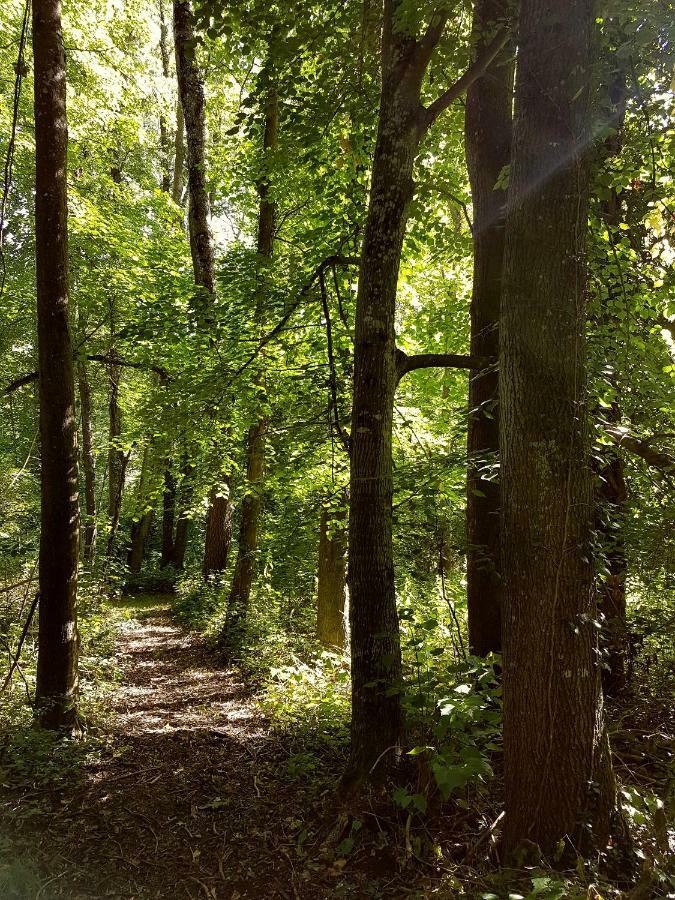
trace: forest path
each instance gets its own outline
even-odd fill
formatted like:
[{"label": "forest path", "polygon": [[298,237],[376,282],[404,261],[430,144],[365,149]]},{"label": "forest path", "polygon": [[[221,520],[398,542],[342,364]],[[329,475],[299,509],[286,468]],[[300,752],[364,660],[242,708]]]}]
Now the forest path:
[{"label": "forest path", "polygon": [[[325,862],[311,863],[302,850],[306,827],[316,832],[319,798],[308,795],[307,784],[287,777],[288,750],[273,736],[237,672],[223,669],[201,636],[181,629],[171,619],[168,603],[156,598],[133,598],[133,616],[121,624],[116,657],[123,676],[112,697],[113,717],[104,730],[104,749],[63,771],[62,783],[46,789],[35,779],[2,805],[19,820],[25,846],[45,877],[38,896],[92,900],[96,898],[204,898],[230,900],[249,898],[318,898],[334,896],[338,872]],[[26,802],[33,811],[26,820]]]}]

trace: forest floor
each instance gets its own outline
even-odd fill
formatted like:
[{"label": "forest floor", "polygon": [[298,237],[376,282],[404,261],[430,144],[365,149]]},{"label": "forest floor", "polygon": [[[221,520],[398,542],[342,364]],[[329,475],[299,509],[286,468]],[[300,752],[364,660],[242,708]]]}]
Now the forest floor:
[{"label": "forest floor", "polygon": [[[341,768],[307,746],[298,751],[297,736],[271,727],[239,670],[225,668],[202,635],[182,629],[171,616],[170,597],[139,596],[112,605],[118,624],[111,670],[117,677],[97,701],[99,709],[81,735],[61,740],[27,725],[0,739],[0,900],[202,898],[209,900],[321,900],[325,898],[469,898],[538,895],[528,887],[512,895],[513,878],[528,886],[535,871],[500,871],[493,830],[500,804],[488,796],[485,810],[447,803],[418,835],[410,830],[410,817],[393,812],[390,798],[368,797],[357,810],[343,808],[337,801],[335,772]],[[668,831],[662,804],[644,799],[652,789],[664,798],[666,812],[673,813],[673,758],[675,751],[675,711],[669,698],[650,703],[638,695],[612,713],[615,763],[637,825],[648,886],[664,866],[661,885],[619,896],[666,897],[671,883],[674,834]],[[85,656],[81,664],[88,685],[97,684],[96,662]],[[545,897],[600,896],[579,884],[580,893],[552,890]],[[438,850],[430,854],[420,849],[425,838]],[[426,859],[416,859],[415,845]]]},{"label": "forest floor", "polygon": [[42,767],[2,769],[3,832],[10,837],[13,852],[37,870],[36,881],[3,896],[46,898],[205,898],[231,900],[250,898],[397,897],[426,896],[419,882],[422,872],[402,874],[388,853],[343,859],[325,843],[330,834],[339,838],[346,819],[336,806],[334,791],[319,781],[289,775],[289,752],[281,737],[270,729],[237,671],[224,669],[200,635],[185,631],[171,620],[168,603],[159,598],[135,598],[131,617],[121,623],[115,658],[121,676],[110,699],[114,713],[105,721],[95,751],[87,751],[87,738],[72,742],[61,764],[45,763]]}]

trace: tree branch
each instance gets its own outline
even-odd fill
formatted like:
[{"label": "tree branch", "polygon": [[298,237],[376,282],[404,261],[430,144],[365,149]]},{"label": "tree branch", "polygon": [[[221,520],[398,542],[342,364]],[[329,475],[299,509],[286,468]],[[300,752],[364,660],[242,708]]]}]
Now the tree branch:
[{"label": "tree branch", "polygon": [[418,369],[436,367],[475,370],[479,370],[495,364],[495,360],[489,357],[479,357],[475,356],[439,353],[419,354],[411,356],[396,348],[396,364],[398,381],[407,373]]},{"label": "tree branch", "polygon": [[421,129],[422,133],[426,132],[436,120],[440,114],[448,108],[452,102],[460,96],[479,78],[484,74],[507,43],[510,37],[510,30],[504,26],[499,29],[493,39],[459,79],[426,108],[421,112]]},{"label": "tree branch", "polygon": [[652,447],[650,441],[632,434],[624,427],[602,422],[603,432],[614,444],[627,450],[631,453],[640,457],[651,466],[670,476],[675,475],[675,456],[657,450]]},{"label": "tree branch", "polygon": [[[147,363],[137,362],[125,359],[116,355],[104,354],[91,354],[86,356],[87,360],[101,363],[105,365],[113,365],[140,370],[147,370],[152,371],[158,374],[163,383],[166,383],[170,378],[169,374],[163,367]],[[3,390],[3,395],[7,396],[22,387],[37,381],[39,372],[35,371],[21,376],[9,383]]]},{"label": "tree branch", "polygon": [[258,356],[264,347],[274,339],[283,329],[293,314],[298,308],[315,283],[323,274],[328,267],[340,265],[358,265],[360,261],[357,257],[344,257],[338,254],[329,257],[319,264],[312,273],[307,283],[303,286],[298,295],[291,305],[271,331],[266,334],[260,341],[258,345],[248,358],[235,371],[228,380],[228,385],[238,378],[251,364]]}]

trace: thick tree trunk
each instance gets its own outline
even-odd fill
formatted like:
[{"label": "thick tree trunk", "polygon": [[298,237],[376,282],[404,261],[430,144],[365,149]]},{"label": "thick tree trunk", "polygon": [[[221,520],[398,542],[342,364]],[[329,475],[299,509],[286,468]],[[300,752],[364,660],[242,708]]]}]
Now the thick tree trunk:
[{"label": "thick tree trunk", "polygon": [[172,462],[168,460],[166,466],[164,478],[162,529],[161,566],[165,567],[174,563],[174,532],[176,501],[176,484],[172,469]]},{"label": "thick tree trunk", "polygon": [[79,529],[77,431],[75,409],[73,358],[68,309],[67,176],[66,76],[59,0],[34,0],[32,17],[33,31],[36,168],[35,217],[41,459],[41,525],[39,571],[40,593],[36,701],[42,725],[53,728],[71,727],[76,721],[78,635],[76,606]]},{"label": "thick tree trunk", "polygon": [[78,379],[80,403],[82,436],[82,459],[84,474],[85,498],[85,517],[83,551],[84,561],[91,564],[94,560],[96,545],[96,500],[95,461],[93,443],[93,430],[91,388],[89,382],[86,362],[80,358],[78,362]]},{"label": "thick tree trunk", "polygon": [[317,609],[317,637],[324,646],[342,649],[345,643],[346,560],[346,536],[344,525],[346,510],[342,509],[331,517],[328,510],[322,508],[320,522]]},{"label": "thick tree trunk", "polygon": [[[265,446],[268,423],[266,416],[261,416],[256,424],[249,429],[247,447],[247,490],[241,509],[237,555],[223,637],[224,643],[234,648],[238,645],[247,615],[254,575],[258,538],[258,522],[261,510],[265,462]],[[262,326],[267,289],[268,270],[274,247],[274,231],[275,205],[269,195],[269,181],[266,173],[258,185],[260,199],[257,243],[258,263],[255,313],[257,324]],[[265,126],[263,140],[263,155],[267,166],[268,156],[276,150],[278,135],[278,96],[275,88],[271,87],[267,95],[265,107]],[[264,393],[264,371],[257,375],[258,384]]]},{"label": "thick tree trunk", "polygon": [[[465,125],[465,146],[472,192],[474,261],[473,292],[471,307],[471,355],[496,359],[498,352],[506,194],[497,184],[500,174],[509,163],[512,125],[513,68],[508,62],[513,48],[507,46],[492,68],[470,87],[467,94]],[[494,365],[472,374],[469,391],[467,505],[467,577],[469,644],[472,653],[482,656],[501,649],[501,580],[499,572],[500,539],[499,530],[499,481],[496,471],[499,449],[498,398],[498,373]],[[477,51],[483,49],[492,36],[496,23],[504,21],[506,0],[477,0],[474,7],[473,33]]]},{"label": "thick tree trunk", "polygon": [[615,796],[608,741],[604,726],[591,555],[592,485],[585,403],[584,337],[585,317],[585,249],[588,191],[587,165],[590,46],[593,17],[593,0],[573,0],[563,6],[555,0],[523,0],[520,17],[520,47],[506,233],[500,340],[500,439],[502,470],[502,572],[504,583],[504,718],[505,846],[511,853],[524,841],[534,842],[549,855],[563,839],[583,853],[591,845],[606,846]]},{"label": "thick tree trunk", "polygon": [[211,493],[207,514],[203,568],[203,576],[207,579],[212,575],[224,572],[226,568],[232,539],[232,505],[230,501],[229,490],[229,478],[226,487],[226,493],[219,492],[214,488]]}]

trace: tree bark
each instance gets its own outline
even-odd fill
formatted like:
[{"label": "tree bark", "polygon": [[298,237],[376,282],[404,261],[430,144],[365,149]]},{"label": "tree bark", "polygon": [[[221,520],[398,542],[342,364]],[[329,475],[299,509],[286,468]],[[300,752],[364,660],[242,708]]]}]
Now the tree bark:
[{"label": "tree bark", "polygon": [[[248,612],[254,575],[258,538],[258,522],[261,510],[265,463],[265,446],[268,423],[266,415],[261,415],[257,422],[249,429],[247,445],[247,490],[241,508],[237,555],[223,637],[224,644],[234,648],[239,644]],[[257,243],[258,262],[255,313],[257,324],[262,326],[267,290],[267,272],[274,249],[274,234],[275,202],[271,199],[268,173],[266,171],[257,188],[260,198]],[[270,156],[277,148],[279,111],[277,90],[272,84],[267,93],[265,107],[265,120],[263,144],[264,169],[267,170]],[[264,374],[261,370],[255,378],[263,394],[262,402],[266,404]]]},{"label": "tree bark", "polygon": [[345,644],[346,560],[346,536],[344,525],[347,510],[343,508],[331,516],[326,508],[321,510],[320,525],[317,608],[317,637],[325,647],[343,649]]},{"label": "tree bark", "polygon": [[205,93],[202,74],[196,61],[193,25],[193,13],[189,0],[174,0],[173,7],[174,32],[177,78],[181,105],[183,112],[187,142],[187,169],[189,202],[188,219],[195,285],[205,288],[209,307],[215,297],[213,243],[209,224],[210,207],[206,176],[206,153]]},{"label": "tree bark", "polygon": [[506,232],[500,339],[500,432],[502,492],[502,571],[504,587],[503,655],[505,823],[504,838],[507,855],[526,841],[535,842],[546,855],[556,851],[561,840],[584,855],[589,846],[605,847],[616,799],[608,741],[604,726],[591,557],[592,487],[587,421],[584,355],[585,301],[585,249],[588,197],[586,152],[589,141],[588,104],[593,0],[573,0],[563,6],[555,0],[523,0],[520,17],[520,46]]},{"label": "tree bark", "polygon": [[[514,50],[508,44],[489,71],[473,83],[467,94],[465,125],[465,146],[472,193],[474,262],[470,352],[472,356],[496,358],[498,353],[506,194],[497,184],[500,175],[510,160],[512,120],[513,68],[509,60]],[[469,645],[472,653],[482,656],[501,650],[501,580],[499,572],[500,539],[499,528],[500,489],[496,469],[499,451],[498,394],[498,372],[494,364],[471,374],[469,390],[467,501],[467,590]],[[504,22],[506,0],[476,0],[473,18],[473,38],[478,52],[485,48],[498,23]]]},{"label": "tree bark", "polygon": [[52,728],[71,727],[75,722],[78,681],[77,578],[79,540],[78,461],[72,345],[68,309],[67,156],[66,75],[59,0],[34,0],[32,18],[33,31],[36,177],[35,214],[41,461],[41,527],[39,569],[40,597],[36,700],[42,725]]},{"label": "tree bark", "polygon": [[78,379],[80,402],[82,437],[82,460],[84,472],[85,490],[85,520],[83,550],[84,561],[90,564],[94,561],[96,545],[96,500],[95,461],[93,445],[93,429],[91,391],[88,376],[86,362],[80,358],[78,362]]},{"label": "tree bark", "polygon": [[224,572],[226,568],[232,539],[232,505],[230,499],[230,480],[228,477],[224,492],[214,488],[211,492],[207,514],[203,571],[206,580],[212,575]]}]

